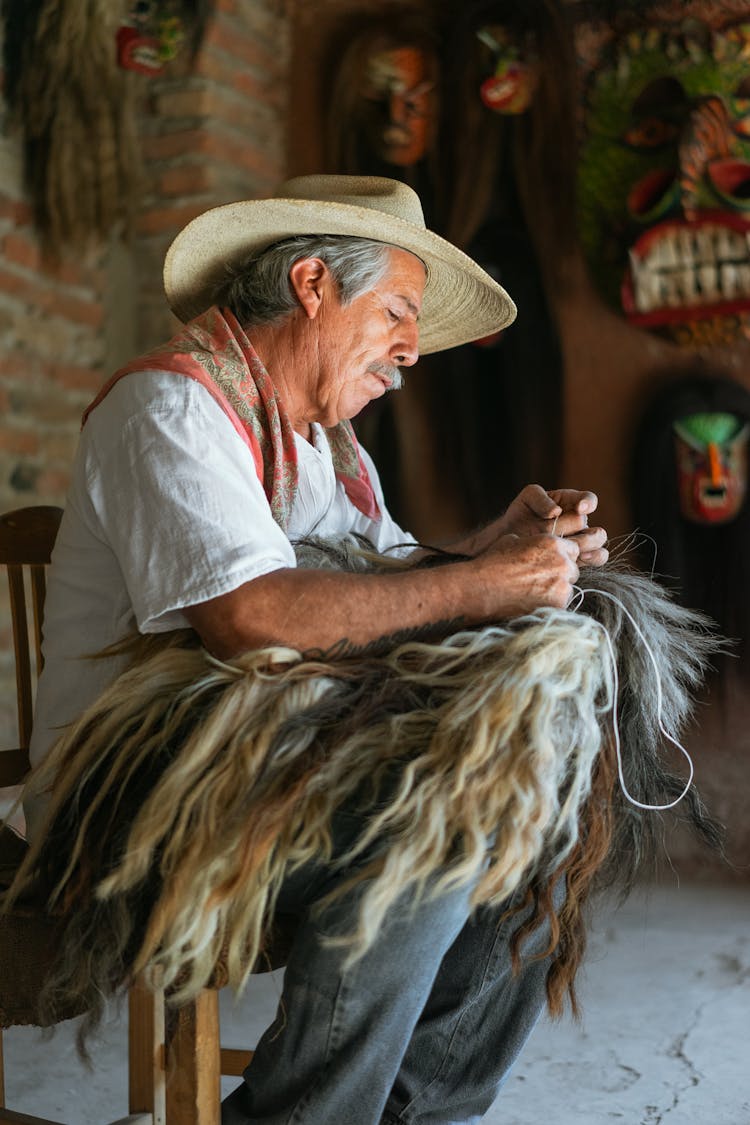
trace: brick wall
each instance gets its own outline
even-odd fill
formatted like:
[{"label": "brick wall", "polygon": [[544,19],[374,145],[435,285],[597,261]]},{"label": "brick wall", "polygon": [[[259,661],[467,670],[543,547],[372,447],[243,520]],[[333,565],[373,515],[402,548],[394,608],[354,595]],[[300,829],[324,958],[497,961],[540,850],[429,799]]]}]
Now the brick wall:
[{"label": "brick wall", "polygon": [[[0,511],[33,503],[63,503],[82,410],[116,364],[170,335],[175,323],[165,304],[161,286],[161,267],[166,247],[185,222],[211,205],[268,194],[285,172],[289,6],[286,0],[216,0],[215,13],[194,66],[179,59],[159,78],[140,78],[139,134],[144,163],[144,182],[133,241],[127,246],[114,243],[87,256],[71,253],[55,268],[43,262],[24,190],[20,139],[10,130],[4,105],[0,102]],[[15,737],[9,626],[4,582],[0,594],[0,748]]]},{"label": "brick wall", "polygon": [[190,75],[177,74],[153,81],[144,104],[141,129],[147,178],[134,251],[139,282],[136,341],[139,349],[153,345],[170,332],[174,323],[165,308],[161,285],[161,268],[166,248],[180,227],[207,207],[235,200],[268,195],[285,173],[289,5],[279,0],[216,0],[217,16],[210,25],[199,56]]}]

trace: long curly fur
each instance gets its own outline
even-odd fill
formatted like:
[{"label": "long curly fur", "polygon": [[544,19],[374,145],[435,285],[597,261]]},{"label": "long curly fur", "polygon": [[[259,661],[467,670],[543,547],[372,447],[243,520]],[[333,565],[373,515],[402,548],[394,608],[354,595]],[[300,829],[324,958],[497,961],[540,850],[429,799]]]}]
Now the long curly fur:
[{"label": "long curly fur", "polygon": [[[221,957],[233,988],[242,988],[261,948],[285,875],[314,857],[352,868],[351,886],[366,880],[357,930],[348,937],[351,958],[368,948],[390,906],[402,893],[436,894],[449,885],[471,884],[474,904],[501,904],[522,885],[536,908],[516,938],[550,920],[549,1009],[559,1013],[567,990],[575,1007],[574,978],[585,947],[583,905],[595,884],[628,887],[655,844],[654,814],[627,805],[618,787],[612,732],[615,701],[627,789],[643,803],[664,804],[684,786],[662,763],[659,722],[676,737],[691,708],[691,695],[717,642],[704,618],[675,604],[657,584],[639,575],[605,567],[582,576],[583,602],[577,611],[544,610],[501,624],[455,632],[440,641],[408,640],[387,652],[312,655],[278,647],[252,651],[227,664],[210,657],[190,631],[138,641],[132,664],[59,742],[32,780],[35,791],[54,785],[46,832],[30,851],[6,902],[41,880],[60,919],[60,956],[46,993],[51,1010],[65,997],[83,997],[90,1012],[82,1036],[96,1025],[106,1000],[142,970],[155,975],[179,1003],[193,997],[211,978]],[[382,564],[348,542],[300,546],[300,565],[362,567]],[[331,856],[331,821],[338,807],[356,799],[363,811],[363,831],[346,856]],[[719,833],[692,788],[685,799],[685,816],[715,846]],[[654,669],[633,621],[658,659],[663,711],[658,714]],[[607,634],[617,654],[620,698],[613,700],[613,672]],[[565,874],[566,901],[556,910],[551,892]]]}]

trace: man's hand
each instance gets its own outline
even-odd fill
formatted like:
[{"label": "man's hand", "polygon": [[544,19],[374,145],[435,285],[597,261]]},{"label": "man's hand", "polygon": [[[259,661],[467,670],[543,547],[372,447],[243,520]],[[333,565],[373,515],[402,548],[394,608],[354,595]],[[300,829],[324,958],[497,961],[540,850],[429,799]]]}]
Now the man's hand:
[{"label": "man's hand", "polygon": [[436,624],[457,628],[523,615],[541,607],[564,608],[569,604],[578,575],[579,545],[575,537],[562,538],[548,534],[507,535],[494,540],[492,546],[475,557],[428,569],[415,568],[371,574],[297,568],[275,570],[215,598],[182,610],[210,652],[224,660],[245,650],[275,644],[289,645],[302,651],[327,651],[337,646],[352,649]]},{"label": "man's hand", "polygon": [[581,565],[601,565],[608,560],[608,552],[605,547],[607,537],[605,529],[598,527],[588,528],[588,516],[597,509],[598,499],[594,492],[568,489],[545,491],[540,485],[529,485],[524,488],[512,502],[504,514],[463,544],[453,545],[453,549],[464,549],[466,553],[477,556],[493,548],[504,537],[510,534],[522,537],[548,535],[576,541],[579,551],[578,560]]},{"label": "man's hand", "polygon": [[502,618],[530,612],[542,606],[557,608],[566,608],[573,595],[573,587],[579,576],[580,547],[575,537],[563,538],[546,534],[528,534],[521,536],[510,534],[497,539],[494,544],[472,562],[487,602],[486,611],[489,618],[497,617]]},{"label": "man's hand", "polygon": [[546,495],[562,510],[552,533],[575,539],[579,546],[579,564],[587,566],[601,566],[607,561],[610,552],[606,549],[607,533],[603,527],[588,527],[588,516],[595,511],[598,505],[598,497],[593,492],[561,489],[552,491]]},{"label": "man's hand", "polygon": [[464,557],[440,567],[370,574],[292,569],[275,570],[205,602],[183,608],[184,615],[210,651],[224,660],[246,649],[281,643],[305,651],[312,649],[326,651],[336,646],[360,647],[404,631],[446,622],[474,625],[528,613],[540,607],[566,608],[579,575],[579,563],[596,566],[607,560],[605,529],[587,527],[588,515],[596,509],[597,497],[592,493],[565,489],[548,493],[539,486],[527,486],[500,519],[451,549]]}]

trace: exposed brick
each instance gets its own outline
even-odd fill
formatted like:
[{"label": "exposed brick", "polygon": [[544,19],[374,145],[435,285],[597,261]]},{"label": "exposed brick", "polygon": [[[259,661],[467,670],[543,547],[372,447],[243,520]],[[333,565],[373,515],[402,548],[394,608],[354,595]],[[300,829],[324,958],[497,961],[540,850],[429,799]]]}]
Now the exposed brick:
[{"label": "exposed brick", "polygon": [[98,328],[102,325],[104,317],[104,309],[101,299],[83,300],[61,294],[53,294],[46,306],[53,314],[67,318],[78,323],[87,325],[93,328]]},{"label": "exposed brick", "polygon": [[[259,3],[255,0],[239,0],[237,14],[239,20],[250,35],[261,40],[281,58],[289,42],[289,26],[292,10],[289,0],[276,0],[272,2]],[[320,18],[320,6],[312,3],[301,4],[294,2],[293,7],[295,21],[308,12],[315,21]]]},{"label": "exposed brick", "polygon": [[178,231],[191,220],[206,209],[207,203],[191,203],[169,207],[159,207],[143,212],[139,217],[137,223],[137,229],[140,234],[157,234],[166,231]]},{"label": "exposed brick", "polygon": [[62,258],[54,262],[45,262],[45,268],[51,278],[63,285],[76,287],[80,289],[101,289],[105,283],[105,273],[103,267],[106,250],[74,256],[72,252],[66,251]]},{"label": "exposed brick", "polygon": [[210,27],[206,39],[206,50],[214,46],[237,58],[249,66],[273,73],[279,70],[279,55],[270,53],[258,40],[247,33],[237,21],[229,21],[215,20]]},{"label": "exposed brick", "polygon": [[200,129],[190,129],[173,133],[161,134],[145,138],[142,144],[142,150],[145,158],[154,161],[166,161],[195,152],[197,143],[202,134]]},{"label": "exposed brick", "polygon": [[214,49],[206,48],[200,54],[196,62],[196,72],[200,77],[210,79],[220,84],[231,85],[231,81],[235,74],[240,68],[240,61]]},{"label": "exposed brick", "polygon": [[278,60],[269,72],[259,68],[252,71],[236,57],[216,49],[205,51],[200,57],[197,64],[197,71],[200,76],[213,81],[218,85],[230,87],[257,99],[265,105],[276,108],[282,106],[286,100],[286,91],[283,68]]},{"label": "exposed brick", "polygon": [[158,178],[158,188],[165,196],[180,196],[206,193],[212,189],[216,181],[216,176],[211,166],[204,164],[188,164],[171,167]]},{"label": "exposed brick", "polygon": [[22,276],[8,271],[0,270],[0,290],[5,292],[22,300],[26,299],[27,295],[33,292],[33,288],[30,282]]},{"label": "exposed brick", "polygon": [[248,100],[244,95],[233,88],[213,83],[206,88],[205,105],[206,117],[213,127],[216,123],[223,130],[230,128],[240,130],[247,142],[261,142],[269,139],[279,126],[279,116],[276,108],[254,100]]},{"label": "exposed brick", "polygon": [[97,329],[103,321],[103,307],[100,300],[83,300],[35,283],[23,276],[7,270],[0,270],[0,289],[28,305],[35,306],[44,311]]},{"label": "exposed brick", "polygon": [[[229,72],[225,70],[220,80],[206,79],[203,84],[201,99],[201,112],[199,116],[188,117],[176,115],[169,117],[151,115],[142,117],[141,142],[141,151],[147,159],[164,159],[164,152],[148,148],[157,137],[167,140],[174,135],[217,128],[222,129],[232,125],[246,132],[249,128],[254,132],[256,128],[268,128],[269,122],[279,122],[279,108],[264,101],[250,100],[232,87],[231,77],[236,71]],[[165,93],[172,87],[165,87]]]},{"label": "exposed brick", "polygon": [[26,202],[19,200],[0,196],[0,219],[10,219],[18,226],[30,226],[33,221],[33,212],[31,206]]},{"label": "exposed brick", "polygon": [[10,399],[13,414],[26,418],[33,418],[35,426],[52,425],[61,425],[73,415],[77,416],[78,411],[75,405],[62,388],[46,382],[42,385],[27,384],[15,387],[10,391]]},{"label": "exposed brick", "polygon": [[270,176],[272,180],[279,179],[279,162],[256,146],[243,141],[238,134],[236,138],[225,132],[195,131],[192,141],[192,153],[197,154],[204,154],[222,162],[231,167]]},{"label": "exposed brick", "polygon": [[70,472],[66,469],[48,468],[39,474],[36,484],[36,489],[40,496],[49,498],[49,500],[63,502],[70,485]]},{"label": "exposed brick", "polygon": [[[287,0],[217,0],[196,66],[184,51],[160,78],[140,84],[138,129],[147,178],[140,203],[132,251],[135,313],[132,320],[133,354],[168,338],[179,325],[165,303],[160,277],[164,253],[175,232],[210,205],[267,194],[285,173],[284,113],[289,45]],[[104,382],[113,333],[104,331],[105,296],[110,270],[120,268],[116,257],[110,264],[106,245],[95,252],[66,253],[55,263],[44,257],[34,223],[33,209],[23,189],[23,153],[20,136],[8,137],[0,115],[0,381],[0,507],[8,508],[27,503],[64,502],[83,409]],[[0,591],[0,688],[4,672],[10,672],[8,618]],[[7,718],[0,708],[0,735]]]},{"label": "exposed brick", "polygon": [[98,287],[102,284],[103,274],[98,265],[70,259],[52,260],[45,257],[39,243],[32,237],[16,231],[7,234],[0,245],[0,252],[7,261],[38,273],[48,278],[55,283],[82,288],[93,285]]},{"label": "exposed brick", "polygon": [[209,92],[205,86],[185,89],[181,88],[171,89],[156,95],[154,100],[156,113],[161,117],[196,118],[206,117],[210,111],[209,103],[210,99]]},{"label": "exposed brick", "polygon": [[36,432],[3,428],[0,432],[0,450],[11,454],[20,455],[35,454],[39,448],[39,437]]},{"label": "exposed brick", "polygon": [[250,99],[261,101],[276,109],[281,109],[285,101],[285,95],[278,87],[270,86],[268,78],[258,79],[246,70],[235,75],[232,84],[233,88]]},{"label": "exposed brick", "polygon": [[[0,367],[15,354],[26,371],[32,366],[36,357],[47,357],[51,359],[66,354],[73,347],[78,352],[83,351],[80,338],[81,327],[62,319],[48,316],[43,309],[34,307],[28,308],[13,300],[10,310],[5,310],[12,312],[11,322],[5,329],[8,350],[0,358]],[[76,360],[81,361],[83,356],[76,354]]]},{"label": "exposed brick", "polygon": [[63,387],[72,390],[81,390],[95,393],[101,386],[104,380],[104,375],[100,369],[95,369],[68,364],[51,365],[46,369],[51,380]]},{"label": "exposed brick", "polygon": [[74,429],[67,433],[56,430],[52,433],[41,435],[40,440],[40,457],[49,465],[62,463],[66,466],[71,465],[78,443],[80,430],[80,426],[76,425]]},{"label": "exposed brick", "polygon": [[21,379],[27,379],[38,372],[40,365],[36,357],[32,358],[18,351],[11,351],[0,355],[0,376],[6,380]]},{"label": "exposed brick", "polygon": [[41,266],[41,252],[38,244],[21,234],[11,233],[4,237],[1,244],[3,256],[9,261],[32,270],[39,270]]},{"label": "exposed brick", "polygon": [[102,265],[108,249],[103,247],[78,251],[66,250],[59,259],[44,253],[35,228],[33,211],[27,202],[7,199],[0,194],[0,222],[11,222],[13,229],[7,231],[0,244],[0,252],[6,259],[32,270],[38,271],[66,285],[101,285],[103,280]]}]

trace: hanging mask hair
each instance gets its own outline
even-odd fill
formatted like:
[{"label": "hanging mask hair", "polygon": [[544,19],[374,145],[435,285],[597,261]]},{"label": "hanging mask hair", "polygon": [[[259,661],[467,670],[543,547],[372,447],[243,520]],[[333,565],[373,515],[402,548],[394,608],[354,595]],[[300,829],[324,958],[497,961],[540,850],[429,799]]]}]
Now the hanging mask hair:
[{"label": "hanging mask hair", "polygon": [[740,667],[736,658],[746,659],[750,638],[750,598],[747,580],[750,544],[750,501],[747,494],[748,426],[750,422],[750,393],[736,380],[698,360],[690,366],[654,372],[651,381],[658,389],[644,409],[636,435],[631,472],[631,489],[634,523],[650,540],[642,542],[641,566],[654,571],[685,605],[707,612],[734,644],[731,654],[720,657],[718,667],[723,676]]},{"label": "hanging mask hair", "polygon": [[[81,252],[100,245],[113,233],[126,234],[131,228],[141,184],[141,164],[135,124],[134,75],[118,65],[116,40],[124,12],[113,0],[3,0],[2,12],[5,22],[4,62],[6,78],[5,93],[12,120],[22,134],[25,182],[43,247],[49,256],[57,258],[65,247]],[[209,0],[178,5],[195,21],[196,35],[205,22]]]}]

